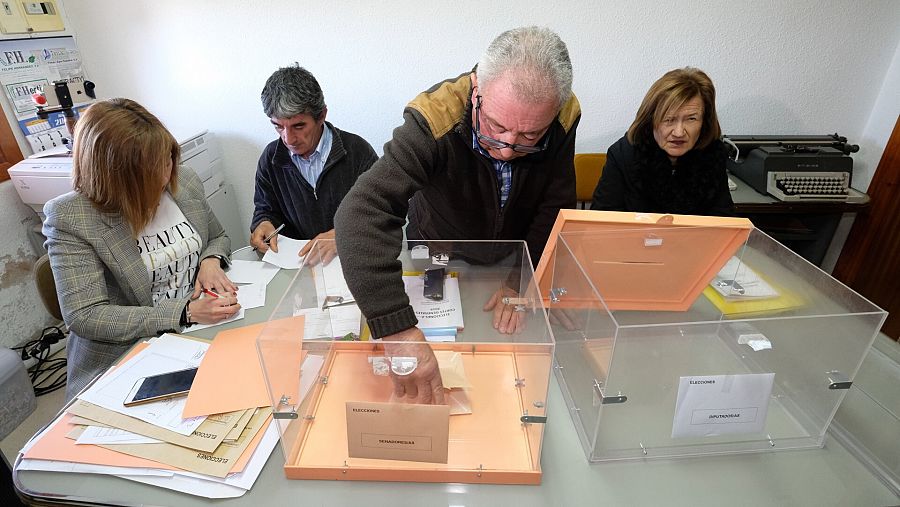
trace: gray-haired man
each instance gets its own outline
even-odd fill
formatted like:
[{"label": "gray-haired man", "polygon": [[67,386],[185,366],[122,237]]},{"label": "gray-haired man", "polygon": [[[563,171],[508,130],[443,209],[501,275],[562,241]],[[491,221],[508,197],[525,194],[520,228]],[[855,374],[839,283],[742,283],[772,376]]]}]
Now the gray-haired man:
[{"label": "gray-haired man", "polygon": [[[327,109],[320,86],[312,74],[298,65],[278,69],[267,80],[261,94],[262,107],[280,137],[266,146],[258,161],[250,242],[263,253],[270,247],[277,252],[277,236],[273,234],[277,227],[285,225],[278,233],[294,239],[334,239],[334,216],[341,201],[362,173],[369,169],[377,159],[375,151],[366,141],[357,135],[339,130],[325,120]],[[327,263],[334,255],[334,242],[325,242],[331,246],[319,251],[319,259]],[[305,256],[313,241],[299,253]]]},{"label": "gray-haired man", "polygon": [[[396,128],[382,158],[362,177],[345,199],[335,218],[338,248],[347,282],[375,337],[384,339],[390,356],[418,356],[418,366],[412,374],[395,378],[395,395],[423,403],[441,403],[444,391],[434,356],[426,345],[407,297],[396,258],[401,247],[402,227],[408,212],[408,239],[443,240],[526,240],[534,263],[539,259],[560,208],[574,207],[576,201],[574,167],[575,130],[581,115],[579,103],[571,92],[572,67],[566,46],[555,33],[546,28],[528,27],[505,31],[491,43],[475,70],[437,84],[410,102],[404,112],[404,124]],[[502,333],[515,333],[520,323],[496,293],[484,308],[494,312],[494,327]]]}]

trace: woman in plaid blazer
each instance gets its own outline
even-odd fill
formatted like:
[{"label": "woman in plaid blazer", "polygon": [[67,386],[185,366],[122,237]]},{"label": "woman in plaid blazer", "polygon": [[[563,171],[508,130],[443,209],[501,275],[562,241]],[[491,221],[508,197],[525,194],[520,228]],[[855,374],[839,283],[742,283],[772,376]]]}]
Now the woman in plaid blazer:
[{"label": "woman in plaid blazer", "polygon": [[[68,370],[66,399],[70,399],[140,339],[183,328],[193,323],[211,324],[226,319],[237,312],[236,287],[224,273],[230,254],[230,241],[206,201],[201,181],[191,169],[177,166],[180,156],[178,143],[158,119],[137,103],[125,98],[96,102],[80,118],[75,129],[73,157],[73,191],[50,201],[44,207],[46,218],[43,228],[63,317],[70,332],[67,348]],[[220,294],[219,298],[199,298],[203,288]]]}]

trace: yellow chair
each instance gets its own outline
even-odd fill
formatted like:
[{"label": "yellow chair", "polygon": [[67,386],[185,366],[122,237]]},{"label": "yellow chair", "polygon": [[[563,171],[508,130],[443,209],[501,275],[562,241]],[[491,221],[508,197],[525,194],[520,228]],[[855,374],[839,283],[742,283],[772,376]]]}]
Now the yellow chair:
[{"label": "yellow chair", "polygon": [[48,313],[58,321],[63,321],[54,279],[48,255],[45,254],[35,262],[34,269],[34,277],[38,293]]},{"label": "yellow chair", "polygon": [[581,153],[575,155],[574,162],[576,177],[576,194],[578,202],[576,206],[579,209],[585,209],[589,208],[593,194],[599,180],[606,161],[606,153]]}]

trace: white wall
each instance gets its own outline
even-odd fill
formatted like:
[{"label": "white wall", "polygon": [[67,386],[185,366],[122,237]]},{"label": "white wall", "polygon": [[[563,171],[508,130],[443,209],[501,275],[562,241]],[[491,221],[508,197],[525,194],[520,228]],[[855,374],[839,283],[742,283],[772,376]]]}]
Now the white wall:
[{"label": "white wall", "polygon": [[[573,2],[522,0],[515,2],[422,2],[409,1],[375,2],[337,0],[301,3],[283,0],[224,2],[212,0],[178,1],[91,1],[65,2],[88,72],[102,96],[130,96],[159,115],[177,135],[208,128],[222,138],[227,176],[235,186],[241,214],[247,224],[252,210],[252,178],[258,153],[274,136],[257,100],[265,79],[277,67],[298,61],[315,74],[324,88],[330,120],[342,128],[361,134],[379,151],[401,118],[402,107],[416,94],[437,81],[469,69],[492,38],[505,29],[528,23],[553,27],[568,44],[575,69],[575,90],[585,111],[578,133],[577,151],[605,151],[628,127],[648,86],[665,71],[689,64],[709,72],[719,90],[718,109],[725,134],[820,134],[838,132],[859,144],[900,38],[900,7],[891,0],[807,2]],[[879,146],[864,147],[880,153]]]},{"label": "white wall", "polygon": [[[900,7],[892,0],[831,1],[713,2],[693,0],[612,2],[519,0],[514,2],[317,1],[261,0],[230,1],[212,0],[64,0],[71,31],[75,33],[88,78],[96,82],[101,97],[126,96],[138,100],[159,116],[179,138],[207,128],[222,140],[227,178],[235,186],[240,214],[247,225],[252,211],[253,174],[259,152],[275,136],[259,105],[259,93],[266,78],[275,68],[298,61],[312,71],[323,86],[332,123],[366,137],[379,153],[400,120],[403,106],[416,94],[436,82],[471,68],[492,38],[505,29],[532,23],[553,27],[567,43],[575,66],[575,89],[585,113],[578,131],[577,151],[604,151],[627,129],[648,86],[666,70],[691,64],[708,72],[718,87],[718,109],[725,134],[821,134],[837,132],[862,146],[855,165],[855,181],[868,183],[897,115],[898,65],[895,57],[900,39]],[[23,210],[0,209],[0,233],[13,239],[0,246],[0,263],[9,258],[1,280],[0,312],[17,311],[8,288],[23,289],[23,280],[5,286],[18,261],[31,254],[15,245],[26,245]],[[0,200],[12,194],[8,183],[0,184]]]}]

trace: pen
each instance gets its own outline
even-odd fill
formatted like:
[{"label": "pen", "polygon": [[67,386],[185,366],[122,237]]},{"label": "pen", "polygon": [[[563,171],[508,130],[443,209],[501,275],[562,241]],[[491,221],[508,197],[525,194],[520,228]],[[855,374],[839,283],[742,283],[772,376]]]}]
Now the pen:
[{"label": "pen", "polygon": [[274,231],[265,237],[263,241],[267,243],[285,227],[285,224],[281,224],[281,225],[277,227]]},{"label": "pen", "polygon": [[[263,241],[264,243],[268,244],[271,239],[276,235],[284,228],[285,224],[283,223],[278,227],[271,233],[266,236]],[[258,251],[258,247],[254,247],[252,251]]]},{"label": "pen", "polygon": [[208,289],[204,289],[206,288],[202,289],[202,292],[208,296],[215,298],[219,298],[220,296],[216,293]]}]

